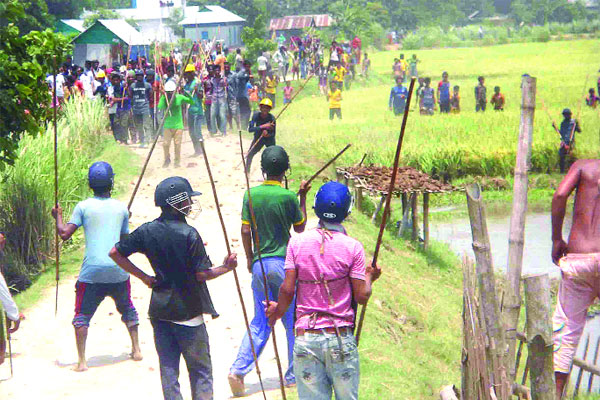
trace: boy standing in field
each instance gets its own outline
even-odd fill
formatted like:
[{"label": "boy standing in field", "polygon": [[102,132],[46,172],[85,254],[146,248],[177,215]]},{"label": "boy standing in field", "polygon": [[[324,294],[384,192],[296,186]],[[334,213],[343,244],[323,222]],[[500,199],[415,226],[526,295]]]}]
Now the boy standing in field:
[{"label": "boy standing in field", "polygon": [[486,108],[487,98],[487,90],[484,84],[485,80],[483,76],[478,76],[478,84],[475,88],[475,92],[476,112],[480,111],[484,112]]},{"label": "boy standing in field", "polygon": [[[148,314],[153,328],[155,345],[159,360],[162,389],[165,400],[182,400],[178,379],[180,362],[182,354],[188,369],[193,400],[213,400],[213,377],[208,335],[203,315],[208,314],[214,318],[218,317],[212,302],[206,282],[225,274],[237,267],[237,255],[233,253],[225,258],[222,266],[213,268],[200,235],[186,220],[192,209],[192,197],[201,194],[192,190],[188,181],[181,177],[171,177],[160,182],[155,191],[155,205],[161,208],[161,215],[153,221],[145,223],[115,245],[110,251],[110,256],[123,270],[139,279],[153,291]],[[144,254],[150,262],[156,276],[148,276],[128,259],[134,253]]]},{"label": "boy standing in field", "polygon": [[600,97],[596,96],[594,88],[591,88],[590,87],[588,96],[586,98],[586,105],[590,107],[595,108],[597,107],[598,101],[600,101]]},{"label": "boy standing in field", "polygon": [[451,113],[456,114],[460,113],[460,96],[459,91],[460,89],[458,85],[453,86],[453,92],[452,96],[450,100]]},{"label": "boy standing in field", "polygon": [[180,166],[181,153],[182,133],[184,127],[182,113],[182,103],[192,104],[193,102],[191,98],[176,93],[176,83],[171,79],[164,84],[165,94],[159,101],[158,108],[167,110],[167,102],[172,103],[171,107],[164,123],[164,141],[163,143],[164,157],[163,169],[167,167],[171,164],[170,151],[171,140],[174,144],[174,152],[175,168]]},{"label": "boy standing in field", "polygon": [[[265,291],[262,268],[267,278],[269,298],[277,302],[285,273],[284,268],[286,250],[290,236],[289,232],[292,225],[295,232],[300,233],[304,231],[306,223],[306,196],[311,187],[303,181],[299,193],[300,197],[299,202],[296,194],[282,187],[282,181],[289,167],[289,157],[281,146],[271,146],[264,151],[261,157],[261,168],[266,180],[260,185],[250,189],[257,231],[252,224],[251,212],[246,191],[243,198],[241,232],[244,249],[246,254],[248,270],[252,275],[252,285],[255,310],[255,315],[251,323],[252,338],[257,356],[261,354],[269,338],[271,331],[265,312]],[[245,335],[228,377],[233,396],[240,396],[244,394],[244,378],[255,366],[248,335]],[[288,311],[282,321],[287,332],[288,366],[284,379],[284,385],[293,385],[296,380],[293,372],[294,324],[293,310]],[[253,244],[252,235],[258,235],[262,265],[258,257],[258,250]]]},{"label": "boy standing in field", "polygon": [[291,85],[290,81],[286,81],[286,85],[284,88],[284,94],[283,103],[286,104],[290,103],[292,98],[292,96],[294,89]]},{"label": "boy standing in field", "polygon": [[396,85],[391,89],[388,106],[391,112],[392,108],[395,116],[402,114],[404,111],[406,103],[406,99],[408,92],[406,88],[402,86],[402,81],[401,77],[396,77]]},{"label": "boy standing in field", "polygon": [[495,86],[494,89],[494,94],[491,99],[490,102],[493,106],[495,111],[503,111],[504,109],[505,102],[505,98],[503,94],[501,94],[499,86]]},{"label": "boy standing in field", "polygon": [[559,154],[559,162],[560,172],[564,174],[566,163],[566,156],[571,152],[575,139],[575,132],[581,132],[579,125],[575,119],[572,119],[572,114],[571,109],[565,108],[562,113],[564,118],[559,129],[552,123],[553,128],[558,131],[561,137],[561,141],[558,154]]},{"label": "boy standing in field", "polygon": [[430,87],[431,82],[431,78],[427,77],[424,80],[425,87],[422,90],[421,94],[420,113],[422,115],[433,115],[435,107],[435,94],[434,89]]},{"label": "boy standing in field", "polygon": [[342,119],[341,104],[342,99],[342,95],[341,91],[338,87],[337,82],[333,81],[330,84],[330,89],[327,94],[327,99],[329,102],[329,119],[333,120],[336,114],[340,120]]},{"label": "boy standing in field", "polygon": [[401,74],[403,81],[406,81],[407,71],[408,69],[408,65],[404,57],[404,54],[400,54],[400,58],[399,61],[401,70]]},{"label": "boy standing in field", "polygon": [[333,390],[336,399],[359,399],[359,355],[353,331],[357,309],[353,303],[366,304],[371,295],[371,284],[381,276],[381,270],[375,267],[366,267],[364,250],[361,243],[347,235],[342,223],[350,212],[352,205],[352,197],[347,187],[339,182],[328,182],[320,188],[315,198],[314,210],[320,221],[317,228],[292,237],[288,246],[285,263],[285,278],[280,290],[278,301],[270,301],[265,310],[271,326],[280,318],[295,310],[291,306],[296,295],[296,319],[295,326],[296,340],[294,348],[294,371],[296,378],[299,400],[330,399]]},{"label": "boy standing in field", "polygon": [[437,96],[440,108],[441,113],[450,113],[450,83],[448,79],[448,73],[444,71],[442,74],[442,80],[438,84],[437,92]]},{"label": "boy standing in field", "polygon": [[130,334],[132,345],[132,358],[137,361],[142,360],[138,336],[138,314],[131,300],[131,286],[128,274],[119,268],[108,255],[111,248],[128,232],[129,212],[124,204],[110,197],[114,182],[114,174],[111,166],[107,162],[95,162],[89,169],[88,176],[89,187],[94,191],[94,196],[77,204],[68,223],[63,222],[62,208],[58,205],[52,209],[52,215],[57,221],[58,234],[63,241],[70,239],[77,229],[83,226],[85,237],[85,255],[79,276],[75,286],[76,299],[75,306],[75,316],[72,322],[75,330],[78,358],[78,363],[75,371],[82,372],[88,369],[85,353],[88,330],[92,318],[101,302],[108,296],[112,298]]},{"label": "boy standing in field", "polygon": [[371,61],[368,57],[368,55],[365,51],[362,66],[362,72],[364,77],[367,78],[368,78],[368,74],[370,67]]},{"label": "boy standing in field", "polygon": [[334,67],[333,71],[334,75],[333,81],[336,82],[339,89],[341,92],[344,82],[344,78],[347,72],[347,69],[341,64],[339,64]]},{"label": "boy standing in field", "polygon": [[418,76],[417,65],[420,61],[421,60],[417,59],[417,55],[415,54],[413,54],[411,59],[409,60],[410,74],[411,78],[417,78]]}]

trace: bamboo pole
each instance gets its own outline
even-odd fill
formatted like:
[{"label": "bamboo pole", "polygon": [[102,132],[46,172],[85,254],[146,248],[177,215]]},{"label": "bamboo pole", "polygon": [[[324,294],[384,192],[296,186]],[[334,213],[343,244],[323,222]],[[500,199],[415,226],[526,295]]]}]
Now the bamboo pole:
[{"label": "bamboo pole", "polygon": [[471,288],[473,287],[471,275],[472,275],[473,267],[471,259],[464,255],[462,264],[463,280],[463,309],[462,313],[463,325],[463,342],[461,366],[461,399],[465,400],[478,398],[476,389],[473,385],[474,376],[473,372],[473,362],[476,358],[471,353],[474,349],[472,330],[470,323],[470,302]]},{"label": "bamboo pole", "polygon": [[511,380],[516,379],[516,371],[513,367],[515,358],[516,342],[515,337],[519,319],[519,315],[522,301],[520,293],[520,281],[521,277],[524,243],[528,188],[528,170],[530,166],[536,93],[536,78],[528,76],[522,78],[521,118],[515,170],[514,175],[513,204],[510,224],[507,281],[508,285],[503,310],[503,318],[505,325],[505,336],[509,347],[508,356]]},{"label": "bamboo pole", "polygon": [[[416,79],[412,77],[407,98],[407,103],[404,112],[399,139],[396,150],[393,168],[384,211],[377,240],[371,265],[375,268],[385,228],[387,213],[389,211],[397,175],[400,156],[409,110],[410,102],[414,88]],[[368,303],[365,303],[362,308],[356,333],[356,340],[358,346],[360,337]]]},{"label": "bamboo pole", "polygon": [[[597,338],[595,350],[594,352],[593,365],[597,365],[596,364],[598,358],[600,347],[600,337]],[[591,372],[589,378],[588,383],[588,387],[587,389],[588,393],[591,393],[593,385],[594,374],[592,373]]]},{"label": "bamboo pole", "polygon": [[473,239],[473,248],[476,260],[476,272],[484,324],[489,338],[488,355],[488,361],[491,365],[487,367],[492,371],[492,384],[496,389],[496,395],[498,399],[508,399],[512,390],[507,376],[505,358],[506,347],[500,319],[500,311],[496,296],[496,289],[489,237],[487,229],[485,210],[483,203],[479,184],[475,183],[466,187],[467,202]]},{"label": "bamboo pole", "polygon": [[351,147],[351,144],[347,144],[344,148],[331,159],[321,168],[307,180],[307,185],[311,183],[315,178],[334,162],[350,147]]},{"label": "bamboo pole", "polygon": [[583,370],[588,372],[591,374],[595,375],[600,376],[600,368],[597,366],[590,363],[579,358],[575,357],[573,360],[573,365],[578,367]]},{"label": "bamboo pole", "polygon": [[[578,394],[583,374],[583,369],[580,369],[578,372],[576,383],[574,391],[574,398],[576,398]],[[587,355],[589,348],[589,343],[590,339],[589,335],[588,335],[585,342],[584,349],[583,360],[585,361],[587,357]]]},{"label": "bamboo pole", "polygon": [[[57,121],[57,111],[58,103],[57,105],[56,84],[57,86],[56,77],[57,73],[56,56],[53,56],[53,122],[54,144],[53,154],[54,156],[54,201],[55,207],[58,207],[58,144]],[[55,292],[55,316],[57,315],[58,305],[58,299],[60,275],[59,265],[60,261],[59,236],[58,231],[58,218],[56,218],[55,225],[55,233],[54,237],[55,241],[55,279],[56,283]],[[9,346],[10,344],[10,335],[9,337]],[[12,370],[12,363],[11,365],[11,372]]]},{"label": "bamboo pole", "polygon": [[[241,287],[236,269],[233,269],[233,274],[242,310],[244,320],[246,328],[257,373],[264,400],[267,400],[266,395],[258,362],[258,358],[256,353],[251,331],[247,312],[241,289]],[[211,186],[215,202],[215,206],[222,229],[228,255],[232,254],[231,248],[225,224],[221,210],[217,192],[206,150],[203,139],[200,143],[204,157],[205,163]]]},{"label": "bamboo pole", "polygon": [[383,194],[371,218],[371,222],[374,223],[376,222],[377,215],[378,215],[381,209],[382,208],[386,198],[386,196],[387,195]]},{"label": "bamboo pole", "polygon": [[[252,201],[249,178],[246,169],[246,161],[245,163],[243,144],[242,131],[239,129],[239,141],[241,152],[242,161],[247,189],[248,203],[251,219],[252,235],[254,242],[262,275],[266,305],[269,306],[269,288],[265,269],[263,263],[258,234],[257,223]],[[275,356],[279,375],[280,387],[283,400],[286,400],[286,396],[284,384],[284,379],[276,339],[275,328],[274,326],[271,330],[273,341]]]},{"label": "bamboo pole", "polygon": [[550,280],[548,273],[540,275],[531,275],[523,278],[526,304],[526,317],[528,352],[529,356],[528,360],[532,395],[533,400],[556,400],[556,387],[554,379],[552,328],[551,317]]},{"label": "bamboo pole", "polygon": [[425,192],[423,194],[423,231],[424,245],[423,245],[425,250],[428,249],[429,245],[429,193]]},{"label": "bamboo pole", "polygon": [[412,241],[417,241],[418,239],[418,215],[417,198],[418,194],[415,192],[411,194],[411,199],[410,197],[411,202],[412,222],[412,233],[411,237]]}]

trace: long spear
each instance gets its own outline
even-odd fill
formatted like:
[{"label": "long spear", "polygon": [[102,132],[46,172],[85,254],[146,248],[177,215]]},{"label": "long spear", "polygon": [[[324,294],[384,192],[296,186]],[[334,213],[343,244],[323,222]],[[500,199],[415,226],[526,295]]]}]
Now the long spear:
[{"label": "long spear", "polygon": [[543,108],[552,124],[552,126],[556,132],[560,135],[560,133],[557,127],[555,122],[547,108],[543,99],[541,98],[540,98],[542,105]]},{"label": "long spear", "polygon": [[[242,293],[237,271],[236,269],[233,269],[233,274],[236,286],[242,309],[244,320],[246,327],[256,368],[256,370],[259,380],[264,399],[267,400],[261,374],[255,349],[246,308]],[[203,139],[200,143],[204,157],[206,167],[210,181],[212,190],[214,197],[216,209],[221,225],[228,255],[231,255],[231,249],[226,228],[220,207],[217,193],[208,158]]]},{"label": "long spear", "polygon": [[[577,125],[577,117],[581,117],[581,112],[584,96],[585,98],[585,90],[587,86],[587,81],[589,77],[589,73],[584,81],[583,92],[580,99],[580,100],[576,117],[574,119],[574,123],[572,128],[571,131],[569,143],[571,145]],[[572,147],[574,146],[570,146],[570,150]]]},{"label": "long spear", "polygon": [[[7,336],[9,351],[9,357],[10,373],[11,375],[10,376],[12,379],[14,374],[13,369],[13,360],[12,343],[10,329],[7,329]],[[1,319],[4,316],[0,316]]]},{"label": "long spear", "polygon": [[[148,165],[150,159],[155,148],[159,137],[158,133],[163,127],[174,101],[168,102],[167,100],[167,107],[163,116],[161,122],[154,133],[155,137],[151,147],[150,148],[139,177],[129,202],[128,205],[128,210],[130,210],[144,175]],[[189,63],[193,50],[193,46],[192,46],[188,55],[185,65]],[[176,87],[179,88],[184,74],[180,74],[177,82]],[[165,96],[166,99],[166,93]]]},{"label": "long spear", "polygon": [[311,183],[316,177],[334,162],[349,148],[351,147],[351,144],[347,144],[339,153],[330,160],[320,169],[314,174],[311,176],[307,182],[307,185]]},{"label": "long spear", "polygon": [[[314,75],[315,74],[310,74],[307,78],[303,84],[298,91],[294,94],[290,100],[290,102],[285,105],[275,118],[274,117],[276,123],[278,119],[292,102],[295,98],[305,87],[308,82]],[[261,135],[258,140],[255,141],[249,149],[247,153],[246,152],[246,157],[258,144],[263,138],[263,135]],[[237,168],[240,168],[238,167],[242,164],[238,164]]]},{"label": "long spear", "polygon": [[[413,91],[416,79],[412,77],[409,89],[408,96],[402,122],[400,134],[396,150],[391,178],[382,219],[381,221],[379,233],[372,261],[372,266],[376,267],[377,260],[385,229],[387,218],[389,211],[398,169],[400,155],[411,101]],[[356,340],[358,346],[368,302],[362,308],[357,329]]]},{"label": "long spear", "polygon": [[[56,61],[56,56],[53,56],[53,116],[54,150],[54,199],[55,207],[58,207],[58,160],[57,155],[58,149],[57,126],[57,108],[58,106],[57,101],[56,88],[57,84],[56,79],[57,74]],[[59,262],[60,253],[59,248],[58,219],[56,219],[55,228],[55,278],[56,282],[55,297],[55,316],[57,315],[58,305],[59,281],[60,279]]]},{"label": "long spear", "polygon": [[[246,170],[246,163],[244,157],[242,134],[241,130],[238,130],[242,161],[244,169],[244,174],[247,188],[248,202],[250,212],[252,228],[253,233],[252,234],[262,274],[265,298],[268,307],[269,302],[269,297],[267,279],[265,269],[263,263],[258,234],[257,224],[250,190],[250,184],[248,174]],[[273,327],[272,331],[275,356],[278,369],[282,399],[287,400],[284,385],[282,368],[276,341],[275,327]]]}]

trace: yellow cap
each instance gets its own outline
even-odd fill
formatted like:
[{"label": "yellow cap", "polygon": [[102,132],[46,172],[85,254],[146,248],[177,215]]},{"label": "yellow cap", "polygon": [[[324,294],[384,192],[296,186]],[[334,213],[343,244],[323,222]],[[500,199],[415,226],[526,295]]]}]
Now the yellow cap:
[{"label": "yellow cap", "polygon": [[271,108],[273,107],[273,103],[272,103],[271,99],[265,97],[261,100],[260,105],[265,105],[270,107]]},{"label": "yellow cap", "polygon": [[188,64],[185,69],[185,72],[195,72],[196,70],[194,65],[192,64]]},{"label": "yellow cap", "polygon": [[104,71],[100,71],[96,74],[96,78],[105,78],[106,76]]}]

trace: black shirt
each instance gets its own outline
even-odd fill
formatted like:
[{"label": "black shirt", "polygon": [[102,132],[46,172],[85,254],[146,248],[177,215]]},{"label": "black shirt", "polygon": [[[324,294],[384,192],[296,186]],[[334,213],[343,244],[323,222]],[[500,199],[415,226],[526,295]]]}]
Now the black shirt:
[{"label": "black shirt", "polygon": [[196,229],[187,224],[183,216],[171,215],[163,213],[158,219],[144,224],[114,246],[120,254],[127,257],[134,253],[142,253],[148,258],[156,275],[157,283],[153,288],[149,311],[150,318],[172,321],[185,321],[196,317],[201,314],[211,314],[215,319],[218,315],[214,308],[206,283],[197,281],[195,274],[200,271],[211,269],[212,264],[205,250],[202,239]]},{"label": "black shirt", "polygon": [[[276,123],[274,116],[270,113],[267,114],[266,118],[262,118],[260,111],[254,113],[249,124],[248,132],[253,132],[255,137],[261,136],[262,132],[260,128],[261,125],[271,122]],[[276,133],[276,125],[269,132],[270,137],[274,137]]]}]

